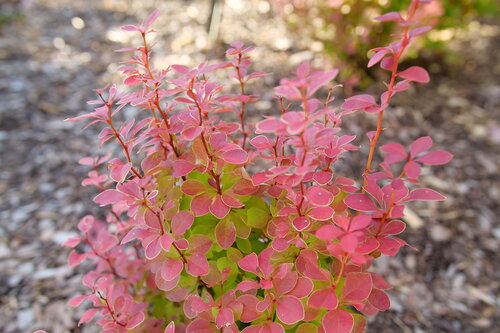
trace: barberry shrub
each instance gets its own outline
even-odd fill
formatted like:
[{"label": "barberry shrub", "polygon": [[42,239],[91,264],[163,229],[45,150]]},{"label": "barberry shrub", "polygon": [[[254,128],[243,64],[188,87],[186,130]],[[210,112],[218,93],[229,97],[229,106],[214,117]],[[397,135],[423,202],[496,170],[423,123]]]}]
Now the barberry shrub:
[{"label": "barberry shrub", "polygon": [[[422,165],[440,165],[448,162],[453,155],[445,151],[431,150],[432,140],[427,136],[416,139],[408,149],[397,143],[388,143],[378,147],[384,159],[375,167],[374,159],[382,129],[382,118],[394,94],[408,89],[411,82],[428,82],[429,77],[425,69],[414,66],[401,71],[397,64],[413,40],[429,28],[416,26],[415,14],[427,1],[413,0],[404,17],[394,11],[378,17],[378,21],[395,21],[403,30],[390,45],[375,49],[368,66],[378,64],[391,74],[385,90],[379,97],[364,94],[353,96],[334,108],[331,82],[338,71],[313,70],[308,63],[302,63],[291,78],[283,78],[275,91],[277,112],[254,124],[246,122],[249,104],[259,100],[259,96],[250,93],[249,84],[267,73],[251,72],[250,48],[237,41],[226,52],[230,60],[214,64],[203,63],[194,69],[175,64],[164,70],[155,70],[151,64],[150,26],[158,15],[157,10],[140,26],[123,26],[123,30],[142,35],[142,46],[119,51],[135,53],[121,68],[127,89],[120,93],[115,85],[97,92],[99,99],[88,102],[96,106],[95,111],[68,120],[90,119],[90,124],[104,125],[99,135],[101,146],[109,140],[119,145],[123,153],[113,158],[109,156],[83,158],[79,163],[93,167],[82,185],[96,187],[100,192],[93,200],[108,209],[104,219],[86,215],[78,224],[81,235],[65,242],[72,249],[68,263],[75,267],[88,258],[96,266],[82,278],[90,293],[72,298],[69,305],[76,306],[87,300],[93,305],[81,316],[80,325],[96,318],[103,332],[262,332],[335,333],[364,332],[366,325],[365,315],[372,316],[391,307],[386,291],[390,287],[378,273],[368,271],[372,261],[382,255],[393,256],[408,243],[397,237],[405,228],[403,219],[405,203],[417,200],[444,200],[443,196],[430,189],[416,188]],[[335,166],[348,152],[357,149],[354,136],[341,134],[341,125],[345,116],[360,110],[378,117],[377,128],[367,134],[371,149],[360,179],[350,179],[336,173]],[[229,93],[224,85],[214,80],[214,72],[226,72],[237,84],[237,93]],[[119,112],[130,106],[141,109],[141,120],[117,121]],[[329,91],[325,99],[314,98],[319,90]]]}]

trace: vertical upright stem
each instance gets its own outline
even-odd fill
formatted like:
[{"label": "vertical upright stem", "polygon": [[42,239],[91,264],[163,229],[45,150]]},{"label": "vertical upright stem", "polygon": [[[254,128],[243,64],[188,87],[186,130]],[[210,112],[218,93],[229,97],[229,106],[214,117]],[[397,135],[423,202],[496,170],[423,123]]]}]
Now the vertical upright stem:
[{"label": "vertical upright stem", "polygon": [[[398,53],[394,55],[393,60],[393,64],[391,70],[391,79],[388,85],[387,93],[386,98],[382,102],[381,106],[387,105],[394,92],[394,88],[396,81],[398,70],[399,61],[401,57],[405,51],[409,43],[409,27],[405,25],[404,29],[402,43],[401,47]],[[376,131],[371,143],[369,153],[365,167],[363,175],[364,179],[364,185],[366,185],[366,180],[365,176],[371,171],[371,165],[373,158],[375,149],[379,138],[382,131],[382,123],[384,111],[382,108],[378,115],[377,126]],[[419,5],[418,1],[414,0],[410,5],[406,21],[410,21],[413,17]]]}]

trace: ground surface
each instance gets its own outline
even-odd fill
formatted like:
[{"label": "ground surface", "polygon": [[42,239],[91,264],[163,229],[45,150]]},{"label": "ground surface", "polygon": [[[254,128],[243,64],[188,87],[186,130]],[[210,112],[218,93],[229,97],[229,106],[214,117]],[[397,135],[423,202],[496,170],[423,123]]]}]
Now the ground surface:
[{"label": "ground surface", "polygon": [[[217,46],[210,52],[203,51],[209,42],[205,29],[209,1],[171,1],[77,0],[9,0],[1,2],[0,51],[0,321],[2,332],[27,332],[42,328],[50,332],[94,332],[96,327],[76,328],[76,322],[83,309],[74,310],[66,306],[67,299],[81,292],[80,272],[66,267],[67,250],[60,247],[61,243],[73,234],[79,217],[96,210],[90,199],[94,192],[78,186],[86,171],[77,164],[78,159],[91,153],[96,142],[94,130],[80,132],[79,125],[61,122],[65,118],[83,113],[94,88],[103,86],[116,75],[115,70],[122,56],[111,51],[127,45],[132,40],[118,29],[124,23],[135,23],[156,6],[163,9],[157,27],[164,41],[158,45],[158,64],[181,63],[193,65],[207,56],[220,57],[223,49]],[[392,309],[372,319],[368,332],[499,332],[500,251],[500,179],[500,35],[498,27],[488,26],[477,30],[474,37],[453,45],[465,59],[460,66],[434,75],[431,84],[419,87],[397,98],[387,118],[384,140],[395,139],[405,144],[426,133],[433,137],[438,147],[450,150],[456,155],[452,164],[425,175],[423,183],[439,190],[450,198],[444,204],[415,207],[404,238],[421,251],[406,249],[396,257],[379,260],[375,268],[395,287],[391,293]],[[302,60],[313,59],[317,64],[321,59],[299,45],[279,20],[273,18],[266,1],[259,1],[227,0],[220,32],[221,41],[241,40],[258,46],[254,54],[257,69],[276,73],[255,87],[257,91],[275,84],[279,74],[286,73]],[[366,128],[373,128],[373,118],[355,114],[346,129],[356,133]],[[272,102],[264,102],[255,106],[255,112],[266,110]]]}]

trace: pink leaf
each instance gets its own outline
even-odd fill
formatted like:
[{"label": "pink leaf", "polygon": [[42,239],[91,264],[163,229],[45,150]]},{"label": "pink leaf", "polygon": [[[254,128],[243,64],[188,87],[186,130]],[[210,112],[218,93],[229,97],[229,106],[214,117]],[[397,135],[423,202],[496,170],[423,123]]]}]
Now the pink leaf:
[{"label": "pink leaf", "polygon": [[156,19],[160,13],[160,11],[159,9],[155,9],[149,16],[146,20],[144,24],[144,25],[146,28],[150,26]]},{"label": "pink leaf", "polygon": [[378,249],[380,245],[381,244],[377,241],[378,240],[373,238],[369,238],[365,240],[363,241],[365,242],[360,243],[356,249],[356,252],[362,254],[368,254]]},{"label": "pink leaf", "polygon": [[256,186],[260,185],[264,183],[269,180],[269,177],[264,173],[257,173],[252,176],[252,183]]},{"label": "pink leaf", "polygon": [[410,37],[415,37],[425,33],[432,29],[432,26],[423,26],[419,27],[416,28],[412,29],[411,29],[409,33]]},{"label": "pink leaf", "polygon": [[257,269],[259,265],[258,256],[254,253],[252,253],[242,258],[238,263],[238,265],[242,270],[250,272],[256,274],[258,274]]},{"label": "pink leaf", "polygon": [[315,172],[313,175],[313,179],[320,185],[325,185],[329,183],[332,179],[333,175],[333,173],[329,171],[324,171],[322,172]]},{"label": "pink leaf", "polygon": [[346,278],[346,282],[342,290],[342,302],[360,302],[368,298],[371,292],[373,285],[372,279],[369,273],[353,272],[348,274]]},{"label": "pink leaf", "polygon": [[72,250],[69,255],[68,258],[68,263],[70,267],[74,267],[78,265],[82,262],[87,258],[87,254],[86,253],[80,254],[75,250]]},{"label": "pink leaf", "polygon": [[151,260],[157,257],[160,253],[162,249],[159,239],[159,237],[153,239],[150,243],[145,246],[145,257],[150,260]]},{"label": "pink leaf", "polygon": [[68,306],[69,305],[73,307],[79,306],[81,303],[89,297],[89,295],[81,295],[73,298],[68,302]]},{"label": "pink leaf", "polygon": [[330,274],[325,270],[320,269],[317,262],[318,256],[316,252],[310,249],[306,249],[301,251],[298,257],[296,262],[297,270],[309,278],[314,280],[325,281],[330,281]]},{"label": "pink leaf", "polygon": [[121,243],[121,244],[125,244],[135,239],[140,238],[144,238],[147,232],[145,229],[141,229],[141,228],[136,227],[132,229],[122,238]]},{"label": "pink leaf", "polygon": [[299,277],[295,286],[289,293],[287,294],[292,295],[300,299],[305,297],[309,295],[313,289],[313,285],[312,281],[308,278],[304,277]]},{"label": "pink leaf", "polygon": [[200,296],[194,295],[189,295],[186,301],[189,306],[194,313],[201,313],[206,311],[210,309],[211,305],[203,300]]},{"label": "pink leaf", "polygon": [[250,140],[249,142],[256,148],[261,149],[272,149],[272,144],[268,138],[266,136],[262,135],[258,135]]},{"label": "pink leaf", "polygon": [[403,222],[399,220],[391,220],[385,224],[383,228],[383,234],[386,235],[396,235],[401,233],[405,230],[406,226],[407,225]]},{"label": "pink leaf", "polygon": [[164,333],[175,333],[175,325],[173,321],[171,321],[167,326],[164,331]]},{"label": "pink leaf", "polygon": [[115,190],[110,189],[104,191],[98,195],[94,198],[94,202],[95,202],[101,206],[105,206],[107,205],[116,203],[124,200],[128,197],[122,193]]},{"label": "pink leaf", "polygon": [[171,65],[171,68],[178,72],[179,73],[184,74],[186,75],[190,73],[190,69],[188,67],[181,65]]},{"label": "pink leaf", "polygon": [[182,236],[192,225],[194,221],[194,217],[192,213],[188,211],[184,210],[182,210],[177,213],[177,214],[173,216],[171,226],[172,230],[172,234],[175,236]]},{"label": "pink leaf", "polygon": [[[256,305],[256,310],[260,312],[263,312],[269,309],[273,304],[273,302],[270,296],[268,295],[266,295],[263,300],[259,301]],[[268,287],[267,289],[269,289]]]},{"label": "pink leaf", "polygon": [[392,90],[395,92],[402,92],[408,90],[410,87],[408,80],[402,80],[398,82],[397,83]]},{"label": "pink leaf", "polygon": [[311,224],[311,222],[306,217],[302,216],[298,216],[293,219],[292,224],[296,230],[300,232],[308,228]]},{"label": "pink leaf", "polygon": [[350,224],[349,231],[355,231],[364,229],[370,225],[373,218],[369,215],[358,215],[353,218],[352,219]]},{"label": "pink leaf", "polygon": [[212,202],[213,197],[209,194],[208,193],[204,193],[200,195],[199,195],[192,199],[190,206],[192,212],[193,212],[194,216],[201,216],[207,214],[209,211],[210,206]]},{"label": "pink leaf", "polygon": [[164,280],[169,281],[171,281],[175,279],[182,271],[184,267],[183,262],[180,260],[171,258],[167,258],[162,264],[161,269],[161,276]]},{"label": "pink leaf", "polygon": [[215,228],[215,234],[218,244],[224,249],[228,249],[233,244],[236,239],[236,229],[234,224],[231,219],[227,218],[220,221]]},{"label": "pink leaf", "polygon": [[138,27],[131,25],[125,25],[127,26],[122,26],[121,29],[127,31],[141,31]]},{"label": "pink leaf", "polygon": [[225,162],[233,164],[243,164],[247,162],[248,160],[248,154],[242,149],[234,149],[222,153],[220,156]]},{"label": "pink leaf", "polygon": [[260,289],[260,285],[258,282],[251,280],[244,280],[239,283],[236,289],[245,292],[254,289]]},{"label": "pink leaf", "polygon": [[382,276],[376,273],[373,272],[371,273],[373,282],[375,287],[379,289],[385,290],[390,289],[393,287],[387,283]]},{"label": "pink leaf", "polygon": [[95,220],[93,216],[91,215],[85,215],[78,223],[78,228],[81,232],[85,233],[89,231],[92,227],[94,224]]},{"label": "pink leaf", "polygon": [[336,309],[338,305],[338,299],[333,288],[329,288],[327,289],[321,289],[314,292],[310,297],[308,301],[308,306],[315,308],[323,308],[327,309],[332,310]]},{"label": "pink leaf", "polygon": [[215,323],[216,321],[217,328],[221,329],[223,327],[227,327],[234,323],[234,315],[232,311],[228,308],[222,308],[217,315],[216,319]]},{"label": "pink leaf", "polygon": [[256,306],[259,300],[256,296],[247,294],[244,294],[238,298],[238,302],[239,300],[243,305],[243,310],[241,315],[240,320],[241,321],[246,323],[251,322],[259,318],[260,314],[256,309]]},{"label": "pink leaf", "polygon": [[92,308],[88,310],[82,315],[82,316],[78,324],[78,326],[79,326],[84,323],[91,321],[96,314],[102,310],[98,308]]},{"label": "pink leaf", "polygon": [[186,180],[182,184],[181,188],[182,192],[188,195],[193,196],[197,195],[207,190],[207,189],[206,185],[205,185],[200,182],[196,180],[190,179]]},{"label": "pink leaf", "polygon": [[186,333],[214,333],[219,331],[214,326],[211,322],[205,319],[199,319],[192,321],[186,328]]},{"label": "pink leaf", "polygon": [[93,166],[95,165],[95,159],[92,157],[84,157],[79,160],[78,163],[82,165]]},{"label": "pink leaf", "polygon": [[343,233],[340,229],[335,226],[331,224],[326,224],[318,229],[315,234],[320,239],[327,241],[329,241],[335,238],[336,238]]},{"label": "pink leaf", "polygon": [[313,208],[310,212],[307,213],[307,216],[317,220],[322,221],[328,220],[332,217],[335,212],[333,208],[326,206],[328,207],[317,207]]},{"label": "pink leaf", "polygon": [[406,163],[404,167],[404,170],[407,176],[411,178],[415,179],[419,177],[421,173],[421,168],[419,164],[414,161],[409,161],[411,162]]},{"label": "pink leaf", "polygon": [[400,22],[403,20],[401,16],[398,12],[391,12],[384,14],[373,19],[375,20],[383,22],[388,21],[393,21]]},{"label": "pink leaf", "polygon": [[[380,66],[382,69],[391,70],[393,70],[392,69],[394,65],[394,58],[391,56],[389,56],[381,60]],[[385,98],[381,98],[383,99],[381,100],[385,102]]]},{"label": "pink leaf", "polygon": [[290,325],[304,319],[304,309],[302,304],[298,298],[294,296],[287,295],[282,297],[277,301],[277,305],[276,312],[278,319],[284,323]]},{"label": "pink leaf", "polygon": [[441,201],[446,199],[447,198],[443,196],[437,192],[433,190],[424,188],[420,188],[422,189],[417,189],[412,191],[405,200],[406,201],[420,200],[423,201]]},{"label": "pink leaf", "polygon": [[186,270],[190,275],[197,276],[203,276],[209,273],[209,267],[208,262],[205,256],[200,254],[195,253],[188,258],[188,261]]},{"label": "pink leaf", "polygon": [[373,55],[370,59],[368,64],[367,67],[371,67],[380,62],[387,53],[389,53],[389,50],[384,48],[385,49],[380,50]]},{"label": "pink leaf", "polygon": [[183,139],[190,141],[192,141],[200,135],[202,131],[202,128],[197,126],[198,127],[192,127],[188,128],[183,131],[182,132]]},{"label": "pink leaf", "polygon": [[351,333],[354,326],[354,319],[350,313],[342,309],[330,310],[323,318],[322,321],[322,326],[325,333]]},{"label": "pink leaf", "polygon": [[273,322],[268,322],[263,328],[260,332],[263,333],[285,333],[283,326],[281,324]]},{"label": "pink leaf", "polygon": [[371,106],[376,105],[375,99],[370,95],[363,94],[361,95],[357,95],[346,99],[342,106],[343,109],[348,110],[357,110],[367,108]]},{"label": "pink leaf", "polygon": [[284,129],[285,125],[280,121],[274,118],[269,118],[267,119],[262,121],[256,124],[256,132],[257,134],[264,133],[275,133]]},{"label": "pink leaf", "polygon": [[348,252],[354,252],[354,251],[358,245],[359,241],[358,237],[356,235],[348,233],[349,234],[347,234],[341,238],[340,243],[343,249]]},{"label": "pink leaf", "polygon": [[76,247],[81,241],[81,240],[79,236],[72,238],[70,238],[63,243],[63,246],[66,246],[72,248]]},{"label": "pink leaf", "polygon": [[453,158],[452,154],[446,151],[432,151],[417,159],[415,160],[417,161],[425,164],[432,165],[442,165],[447,163]]},{"label": "pink leaf", "polygon": [[[193,243],[190,244],[185,238],[181,238],[174,241],[174,243],[178,248],[182,250],[186,250],[189,246],[193,244]],[[192,250],[194,254],[195,253],[203,253],[198,251],[200,251],[201,250],[197,248],[196,248]],[[191,237],[190,242],[192,239]],[[201,234],[200,236],[202,236]]]},{"label": "pink leaf", "polygon": [[384,311],[390,308],[390,300],[386,293],[379,289],[374,288],[371,293],[368,299],[371,305],[372,305],[377,309],[381,311]]},{"label": "pink leaf", "polygon": [[119,161],[120,164],[114,164],[111,169],[110,173],[110,177],[115,181],[119,183],[123,182],[130,171],[132,167],[132,163],[123,163]]},{"label": "pink leaf", "polygon": [[222,194],[221,197],[222,200],[225,205],[232,208],[240,208],[244,206],[244,205],[241,201],[234,197],[230,195],[226,194]]},{"label": "pink leaf", "polygon": [[193,234],[189,239],[189,251],[193,253],[205,254],[209,251],[212,245],[212,241],[208,236],[201,234]]},{"label": "pink leaf", "polygon": [[416,139],[410,146],[411,157],[413,158],[420,154],[421,153],[430,149],[433,143],[432,139],[428,136],[427,136]]},{"label": "pink leaf", "polygon": [[182,159],[178,159],[173,162],[172,165],[174,171],[173,172],[173,176],[176,177],[180,177],[185,176],[195,169],[196,165],[192,163]]},{"label": "pink leaf", "polygon": [[216,217],[219,219],[223,219],[230,211],[230,207],[229,207],[225,204],[224,203],[219,195],[217,195],[213,200],[209,207],[209,211]]},{"label": "pink leaf", "polygon": [[344,203],[350,208],[359,211],[369,212],[372,211],[377,211],[378,209],[374,202],[373,202],[371,198],[364,194],[352,194],[350,195],[344,199]]},{"label": "pink leaf", "polygon": [[333,201],[333,197],[332,193],[322,188],[316,186],[312,186],[314,187],[309,188],[306,196],[309,201],[310,202],[314,205],[319,206],[327,206]]},{"label": "pink leaf", "polygon": [[145,315],[143,311],[140,312],[136,314],[131,318],[129,320],[127,323],[126,328],[129,330],[131,330],[137,327],[145,320]]},{"label": "pink leaf", "polygon": [[413,66],[399,73],[398,74],[399,77],[412,81],[424,83],[430,82],[430,78],[428,73],[424,68],[417,66]]},{"label": "pink leaf", "polygon": [[390,155],[393,155],[400,156],[402,160],[402,158],[406,158],[407,155],[405,147],[398,143],[387,143],[389,144],[385,144],[380,147],[380,150]]},{"label": "pink leaf", "polygon": [[214,134],[213,132],[209,139],[210,146],[215,150],[219,150],[226,146],[227,144],[227,136],[225,133],[221,132],[215,132]]},{"label": "pink leaf", "polygon": [[159,240],[161,248],[166,251],[169,251],[171,246],[174,241],[174,240],[169,234],[165,234],[161,236],[160,236]]}]

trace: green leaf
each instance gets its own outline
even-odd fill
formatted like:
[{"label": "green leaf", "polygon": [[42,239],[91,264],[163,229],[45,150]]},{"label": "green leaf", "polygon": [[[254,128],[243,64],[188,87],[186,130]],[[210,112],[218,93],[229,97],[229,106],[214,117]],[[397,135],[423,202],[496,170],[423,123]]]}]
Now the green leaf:
[{"label": "green leaf", "polygon": [[246,216],[244,210],[238,210],[235,212],[230,213],[230,216],[236,228],[236,236],[244,239],[248,238],[252,230],[250,226],[246,224]]},{"label": "green leaf", "polygon": [[270,216],[268,212],[256,207],[252,207],[247,210],[247,221],[248,225],[252,226],[252,227],[260,229],[265,227],[267,225]]},{"label": "green leaf", "polygon": [[204,184],[208,185],[208,180],[210,177],[211,176],[207,173],[202,173],[197,171],[193,171],[188,174],[188,179],[192,179],[197,180],[203,183]]},{"label": "green leaf", "polygon": [[246,208],[250,208],[254,207],[255,208],[259,208],[264,211],[269,212],[269,205],[261,198],[257,196],[251,196],[251,198],[246,202],[245,206]]},{"label": "green leaf", "polygon": [[299,325],[296,330],[295,333],[317,333],[317,326],[314,325],[310,323],[303,323]]},{"label": "green leaf", "polygon": [[226,257],[222,257],[218,259],[217,260],[217,266],[219,270],[220,271],[222,272],[225,268],[229,267],[232,271],[236,272],[238,271],[237,264],[231,261]]},{"label": "green leaf", "polygon": [[222,257],[217,260],[217,265],[218,269],[222,272],[225,268],[230,268],[230,270],[227,282],[223,285],[227,286],[231,285],[236,279],[238,275],[239,271],[239,269],[236,263],[231,261],[226,257]]},{"label": "green leaf", "polygon": [[246,254],[250,254],[252,251],[252,246],[249,240],[247,239],[237,238],[236,241],[237,246],[239,250]]},{"label": "green leaf", "polygon": [[[231,261],[235,263],[237,263],[243,258],[243,254],[237,249],[232,247],[227,249],[227,258]],[[237,240],[237,245],[238,243],[238,238]]]},{"label": "green leaf", "polygon": [[216,217],[209,213],[210,214],[202,215],[204,216],[195,217],[193,225],[191,229],[190,228],[191,234],[202,234],[206,235],[214,240],[213,236],[215,227],[219,221]]},{"label": "green leaf", "polygon": [[240,178],[239,176],[232,174],[234,173],[227,172],[230,170],[224,170],[226,171],[223,175],[220,180],[223,187],[223,188],[227,189],[232,187]]},{"label": "green leaf", "polygon": [[190,204],[192,199],[190,196],[184,195],[183,195],[179,201],[179,210],[190,210]]}]

